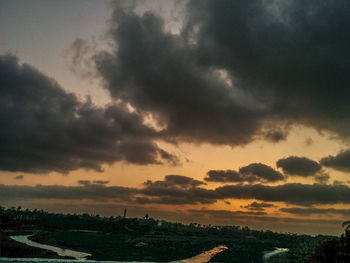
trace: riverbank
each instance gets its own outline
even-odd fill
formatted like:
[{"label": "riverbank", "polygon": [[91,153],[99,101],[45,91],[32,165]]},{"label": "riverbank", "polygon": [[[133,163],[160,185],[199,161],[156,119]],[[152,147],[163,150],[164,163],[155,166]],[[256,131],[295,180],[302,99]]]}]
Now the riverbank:
[{"label": "riverbank", "polygon": [[11,236],[10,238],[15,241],[24,244],[28,246],[42,249],[46,250],[51,251],[61,257],[65,257],[72,258],[79,260],[84,260],[88,257],[91,257],[91,254],[72,250],[68,249],[64,249],[44,244],[41,244],[33,241],[28,238],[32,235],[19,235],[17,236]]},{"label": "riverbank", "polygon": [[43,249],[27,246],[25,245],[10,239],[4,232],[0,230],[0,257],[18,257],[25,258],[23,257],[31,258],[35,257],[36,258],[59,258],[59,257],[56,253]]},{"label": "riverbank", "polygon": [[[76,257],[76,260],[60,259],[54,259],[32,258],[0,258],[0,262],[11,262],[15,263],[19,262],[44,263],[76,263],[80,262],[91,263],[126,263],[126,261],[104,261],[86,260],[85,258],[88,254],[80,252],[68,250],[62,250],[59,248],[36,243],[28,239],[28,236],[14,236],[13,239],[21,242],[30,246],[35,246],[44,247],[53,251],[57,253],[62,256],[66,256],[71,255]],[[212,257],[217,254],[227,249],[227,246],[219,246],[209,250],[205,251],[198,255],[191,258],[178,261],[174,261],[169,263],[205,263],[209,262]],[[130,261],[130,263],[153,263],[151,262],[142,262]]]}]

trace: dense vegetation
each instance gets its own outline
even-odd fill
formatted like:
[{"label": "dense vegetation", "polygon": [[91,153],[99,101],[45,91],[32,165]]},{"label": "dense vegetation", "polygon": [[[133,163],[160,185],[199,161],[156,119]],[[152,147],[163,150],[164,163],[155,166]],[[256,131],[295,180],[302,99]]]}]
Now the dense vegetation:
[{"label": "dense vegetation", "polygon": [[346,221],[343,225],[345,229],[345,233],[341,235],[340,239],[334,240],[329,241],[324,243],[316,248],[315,251],[309,260],[310,263],[327,262],[342,263],[346,263],[350,262],[350,221]]},{"label": "dense vegetation", "polygon": [[[80,215],[47,213],[41,210],[23,210],[19,207],[7,209],[1,208],[1,228],[7,235],[22,234],[35,234],[30,238],[36,242],[74,249],[92,254],[92,259],[100,260],[147,261],[168,261],[188,258],[219,245],[226,245],[228,249],[218,254],[212,258],[211,262],[263,262],[263,255],[265,251],[273,251],[276,247],[289,248],[288,252],[269,258],[267,262],[307,262],[316,251],[330,240],[340,241],[336,237],[322,236],[313,237],[306,235],[286,234],[276,233],[269,231],[260,231],[252,230],[247,227],[229,226],[215,226],[195,224],[186,225],[179,223],[173,223],[146,217],[144,218],[102,217],[95,215],[84,214]],[[7,256],[18,256],[7,252]],[[28,256],[24,250],[22,256]]]}]

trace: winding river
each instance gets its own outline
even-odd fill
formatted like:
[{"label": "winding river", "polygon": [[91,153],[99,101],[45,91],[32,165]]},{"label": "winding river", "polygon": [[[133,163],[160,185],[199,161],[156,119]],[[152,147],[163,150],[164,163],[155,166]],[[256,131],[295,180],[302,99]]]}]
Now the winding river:
[{"label": "winding river", "polygon": [[57,253],[60,256],[67,256],[72,257],[78,260],[83,260],[87,258],[85,257],[91,256],[91,254],[72,250],[68,249],[64,249],[49,245],[41,244],[28,239],[29,235],[17,235],[15,236],[11,236],[10,238],[18,242],[23,243],[30,246],[39,248],[52,251]]},{"label": "winding river", "polygon": [[275,250],[266,252],[264,253],[263,260],[265,261],[271,257],[278,254],[287,252],[288,251],[290,250],[287,248],[276,248]]},{"label": "winding river", "polygon": [[[67,256],[75,258],[75,260],[61,259],[53,259],[31,258],[0,258],[0,262],[8,262],[17,263],[24,262],[47,263],[57,263],[61,262],[70,263],[82,262],[87,263],[123,263],[118,261],[104,261],[86,260],[87,257],[92,255],[91,254],[83,252],[76,251],[68,249],[64,249],[57,247],[49,245],[41,244],[28,239],[29,235],[18,235],[16,236],[11,236],[10,238],[18,242],[23,243],[27,245],[44,249],[49,250],[55,252],[60,256]],[[170,263],[205,263],[209,262],[212,257],[216,254],[221,252],[228,248],[225,246],[219,246],[204,252],[192,258],[186,259],[179,261],[174,261]],[[141,263],[139,262],[133,261],[129,263]],[[126,263],[128,262],[122,261]],[[148,262],[141,262],[146,263]]]}]

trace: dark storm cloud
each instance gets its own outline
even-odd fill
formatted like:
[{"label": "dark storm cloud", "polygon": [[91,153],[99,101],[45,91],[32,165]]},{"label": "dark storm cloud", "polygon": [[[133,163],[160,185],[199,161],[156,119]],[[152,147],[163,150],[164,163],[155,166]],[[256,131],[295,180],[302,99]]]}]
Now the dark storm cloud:
[{"label": "dark storm cloud", "polygon": [[238,172],[233,170],[211,170],[207,172],[207,177],[204,178],[205,181],[212,182],[243,182],[244,180]]},{"label": "dark storm cloud", "polygon": [[94,180],[93,183],[96,184],[105,185],[109,183],[109,181],[107,180]]},{"label": "dark storm cloud", "polygon": [[297,204],[307,206],[317,204],[330,204],[343,203],[350,204],[350,187],[343,185],[330,185],[312,184],[288,183],[283,185],[271,186],[258,184],[250,185],[229,185],[217,188],[215,192],[223,198],[253,199],[254,199],[266,202],[283,202],[291,204]]},{"label": "dark storm cloud", "polygon": [[161,158],[164,160],[165,160],[170,164],[174,166],[180,165],[181,163],[181,162],[178,156],[177,156],[166,151],[162,149],[159,149],[159,153]]},{"label": "dark storm cloud", "polygon": [[190,177],[179,175],[166,175],[163,181],[154,181],[154,182],[149,180],[144,183],[145,186],[153,186],[172,187],[178,187],[182,188],[197,187],[197,186],[205,184],[204,182],[194,179]]},{"label": "dark storm cloud", "polygon": [[266,203],[262,202],[262,203],[257,202],[253,202],[245,206],[242,206],[240,207],[245,208],[251,210],[258,211],[262,211],[266,208],[272,207],[276,206],[274,204]]},{"label": "dark storm cloud", "polygon": [[267,131],[264,135],[264,138],[269,141],[276,143],[287,139],[288,133],[287,131],[279,130],[269,130],[271,131]]},{"label": "dark storm cloud", "polygon": [[339,152],[336,156],[329,156],[321,159],[320,162],[323,165],[337,170],[346,172],[350,172],[350,151],[349,149],[344,151]]},{"label": "dark storm cloud", "polygon": [[[350,83],[350,25],[347,21],[350,17],[350,3],[346,1],[290,1],[191,1],[187,8],[182,31],[177,35],[165,32],[163,20],[149,12],[139,15],[133,13],[132,9],[123,9],[120,5],[115,8],[111,22],[110,35],[115,43],[116,49],[110,52],[100,52],[94,58],[97,70],[114,98],[130,102],[137,109],[151,113],[165,127],[162,132],[163,138],[175,140],[206,142],[235,145],[245,144],[264,134],[265,139],[275,142],[285,139],[287,132],[278,129],[282,123],[299,124],[332,131],[344,138],[348,138],[350,134],[349,117],[350,106],[348,102],[350,95],[348,87]],[[263,133],[267,123],[271,124],[267,133]]]},{"label": "dark storm cloud", "polygon": [[148,12],[141,16],[118,7],[114,11],[110,33],[117,46],[116,53],[101,52],[94,57],[97,70],[106,83],[106,87],[115,99],[120,99],[127,101],[140,110],[152,113],[160,123],[165,124],[162,137],[173,140],[196,141],[208,141],[214,143],[242,144],[251,141],[259,126],[259,117],[261,113],[240,100],[219,73],[208,68],[197,66],[195,53],[182,35],[169,34],[164,31],[164,22],[153,14]]},{"label": "dark storm cloud", "polygon": [[[179,164],[179,158],[158,147],[154,140],[207,142],[218,144],[242,145],[262,136],[266,139],[275,142],[282,140],[287,136],[288,129],[280,129],[285,125],[300,124],[335,132],[343,138],[349,138],[350,132],[349,118],[350,50],[350,2],[342,0],[308,1],[239,1],[191,1],[187,8],[183,28],[179,35],[166,32],[163,20],[150,12],[139,15],[118,5],[114,9],[109,32],[114,43],[109,51],[99,52],[85,61],[91,48],[87,42],[81,39],[74,42],[69,52],[73,55],[73,63],[80,67],[93,62],[97,74],[118,103],[101,108],[96,107],[89,100],[82,102],[74,95],[65,91],[54,81],[27,64],[20,65],[14,56],[0,56],[0,170],[39,173],[47,173],[53,171],[64,173],[81,168],[102,171],[102,165],[122,161],[143,165],[167,163],[174,165]],[[282,175],[259,164],[254,164],[240,172],[246,182],[271,182],[284,179]],[[330,156],[321,160],[322,165],[349,172],[347,164],[349,150],[334,156]],[[158,129],[153,129],[143,124],[145,114],[152,114]],[[327,174],[319,174],[314,178],[323,183],[327,180]],[[127,102],[135,108],[134,113],[127,110]],[[305,177],[309,172],[302,171]]]},{"label": "dark storm cloud", "polygon": [[102,171],[101,165],[105,163],[111,164],[117,161],[125,161],[138,164],[159,164],[164,160],[173,163],[178,159],[157,146],[151,139],[156,135],[156,131],[144,125],[142,117],[136,113],[130,113],[122,103],[109,105],[105,108],[99,108],[93,105],[90,100],[81,103],[75,95],[66,92],[54,81],[27,64],[20,65],[16,57],[10,55],[0,56],[0,160],[0,170],[39,173],[47,173],[53,171],[64,173],[80,168],[93,169],[97,171]]},{"label": "dark storm cloud", "polygon": [[92,182],[89,180],[78,180],[78,184],[86,186],[93,184],[101,185],[105,185],[109,183],[109,181],[99,180],[95,180]]},{"label": "dark storm cloud", "polygon": [[285,174],[291,175],[304,176],[302,177],[312,176],[321,171],[321,165],[317,162],[305,157],[301,157],[291,156],[290,157],[278,160],[276,163],[277,167],[282,169]]},{"label": "dark storm cloud", "polygon": [[246,181],[251,182],[274,182],[278,181],[286,179],[285,178],[281,173],[275,170],[269,166],[259,163],[253,163],[239,169],[239,172]]},{"label": "dark storm cloud", "polygon": [[211,204],[215,202],[211,199],[202,199],[192,198],[187,194],[184,195],[186,196],[178,196],[180,195],[174,196],[163,196],[154,198],[144,197],[136,197],[135,199],[136,203],[143,204],[161,204],[174,205],[195,204]]},{"label": "dark storm cloud", "polygon": [[113,186],[107,187],[103,185],[86,183],[79,186],[46,185],[27,186],[23,185],[0,185],[0,200],[4,201],[9,200],[14,200],[45,199],[53,199],[76,200],[88,199],[91,200],[113,200],[130,201],[138,190],[131,188],[117,186]]},{"label": "dark storm cloud", "polygon": [[193,33],[197,40],[196,49],[198,62],[205,67],[217,67],[227,69],[234,77],[239,86],[254,97],[256,101],[265,102],[269,105],[270,115],[283,120],[287,119],[295,122],[337,132],[341,136],[348,137],[350,130],[348,113],[350,109],[349,101],[350,93],[348,87],[350,83],[349,65],[350,55],[350,26],[347,22],[350,17],[350,3],[345,0],[338,1],[328,0],[320,2],[315,0],[309,1],[266,1],[262,0],[252,1],[243,1],[191,1],[189,11],[189,22],[187,26],[188,35]]},{"label": "dark storm cloud", "polygon": [[90,180],[78,180],[78,184],[86,186],[91,184]]},{"label": "dark storm cloud", "polygon": [[304,208],[292,207],[290,208],[280,208],[280,211],[292,214],[306,216],[313,214],[340,214],[345,216],[348,217],[350,216],[350,209],[345,209],[325,208],[312,208],[314,207],[308,208]]},{"label": "dark storm cloud", "polygon": [[206,204],[215,203],[220,197],[216,194],[214,190],[210,190],[199,187],[197,187],[206,183],[196,180],[192,178],[184,176],[176,175],[167,175],[163,181],[153,181],[155,182],[149,180],[144,183],[144,187],[140,191],[143,195],[148,196],[154,198],[143,197],[136,200],[140,203],[151,203],[184,204],[195,204],[199,203]]},{"label": "dark storm cloud", "polygon": [[120,201],[126,200],[130,203],[135,203],[144,204],[148,203],[159,204],[209,204],[214,203],[221,197],[216,194],[214,190],[210,190],[198,187],[204,183],[189,177],[177,175],[166,175],[163,181],[146,181],[141,188],[130,188],[118,186],[106,186],[108,181],[95,180],[91,182],[90,180],[78,180],[78,186],[46,185],[48,186],[40,185],[32,186],[0,185],[0,200],[47,199],[66,199],[79,200],[83,199],[96,200],[115,200]]},{"label": "dark storm cloud", "polygon": [[0,200],[4,201],[13,200],[45,199],[49,198],[54,199],[79,200],[83,199],[98,200],[126,200],[131,203],[139,203],[144,204],[148,203],[163,204],[212,204],[220,200],[226,200],[231,198],[238,199],[254,199],[263,202],[249,205],[245,208],[262,207],[267,207],[271,205],[264,202],[283,202],[289,204],[296,204],[304,206],[308,206],[322,204],[337,204],[339,203],[350,204],[350,188],[345,185],[338,185],[304,184],[292,183],[274,186],[269,186],[260,184],[232,185],[228,185],[214,189],[208,189],[200,187],[198,181],[193,179],[184,179],[186,182],[176,178],[174,183],[173,179],[166,179],[162,181],[148,181],[140,188],[130,188],[119,186],[106,186],[105,184],[95,183],[86,180],[79,181],[80,186],[43,185],[29,186],[7,185],[0,185]]},{"label": "dark storm cloud", "polygon": [[274,182],[279,181],[285,179],[283,175],[269,166],[259,163],[253,163],[249,165],[241,168],[240,167],[239,172],[232,170],[211,170],[207,172],[207,177],[204,178],[205,181],[212,182],[246,182],[250,183],[259,182]]}]

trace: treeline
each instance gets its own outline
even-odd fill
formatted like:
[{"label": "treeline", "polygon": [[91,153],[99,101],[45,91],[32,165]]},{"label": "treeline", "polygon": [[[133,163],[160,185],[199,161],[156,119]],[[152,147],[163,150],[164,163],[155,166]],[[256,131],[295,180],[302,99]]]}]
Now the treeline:
[{"label": "treeline", "polygon": [[339,239],[335,239],[324,243],[315,249],[315,253],[310,257],[309,262],[312,263],[321,263],[325,262],[330,263],[346,263],[350,262],[350,221],[345,221],[343,225],[345,231]]},{"label": "treeline", "polygon": [[195,223],[186,224],[155,219],[150,217],[146,218],[125,218],[121,216],[113,217],[102,217],[98,215],[88,214],[72,214],[50,213],[43,210],[36,209],[32,210],[27,209],[23,210],[19,207],[14,207],[8,208],[0,207],[0,211],[3,227],[10,227],[12,223],[17,224],[21,222],[25,225],[31,225],[31,227],[37,227],[41,229],[66,229],[87,230],[109,232],[144,234],[156,234],[158,231],[160,234],[189,235],[205,236],[209,235],[238,237],[242,236],[260,239],[272,239],[284,243],[296,238],[308,238],[308,235],[299,235],[291,233],[283,234],[274,232],[267,230],[253,230],[246,226],[242,227],[238,226],[229,226],[207,225]]}]

